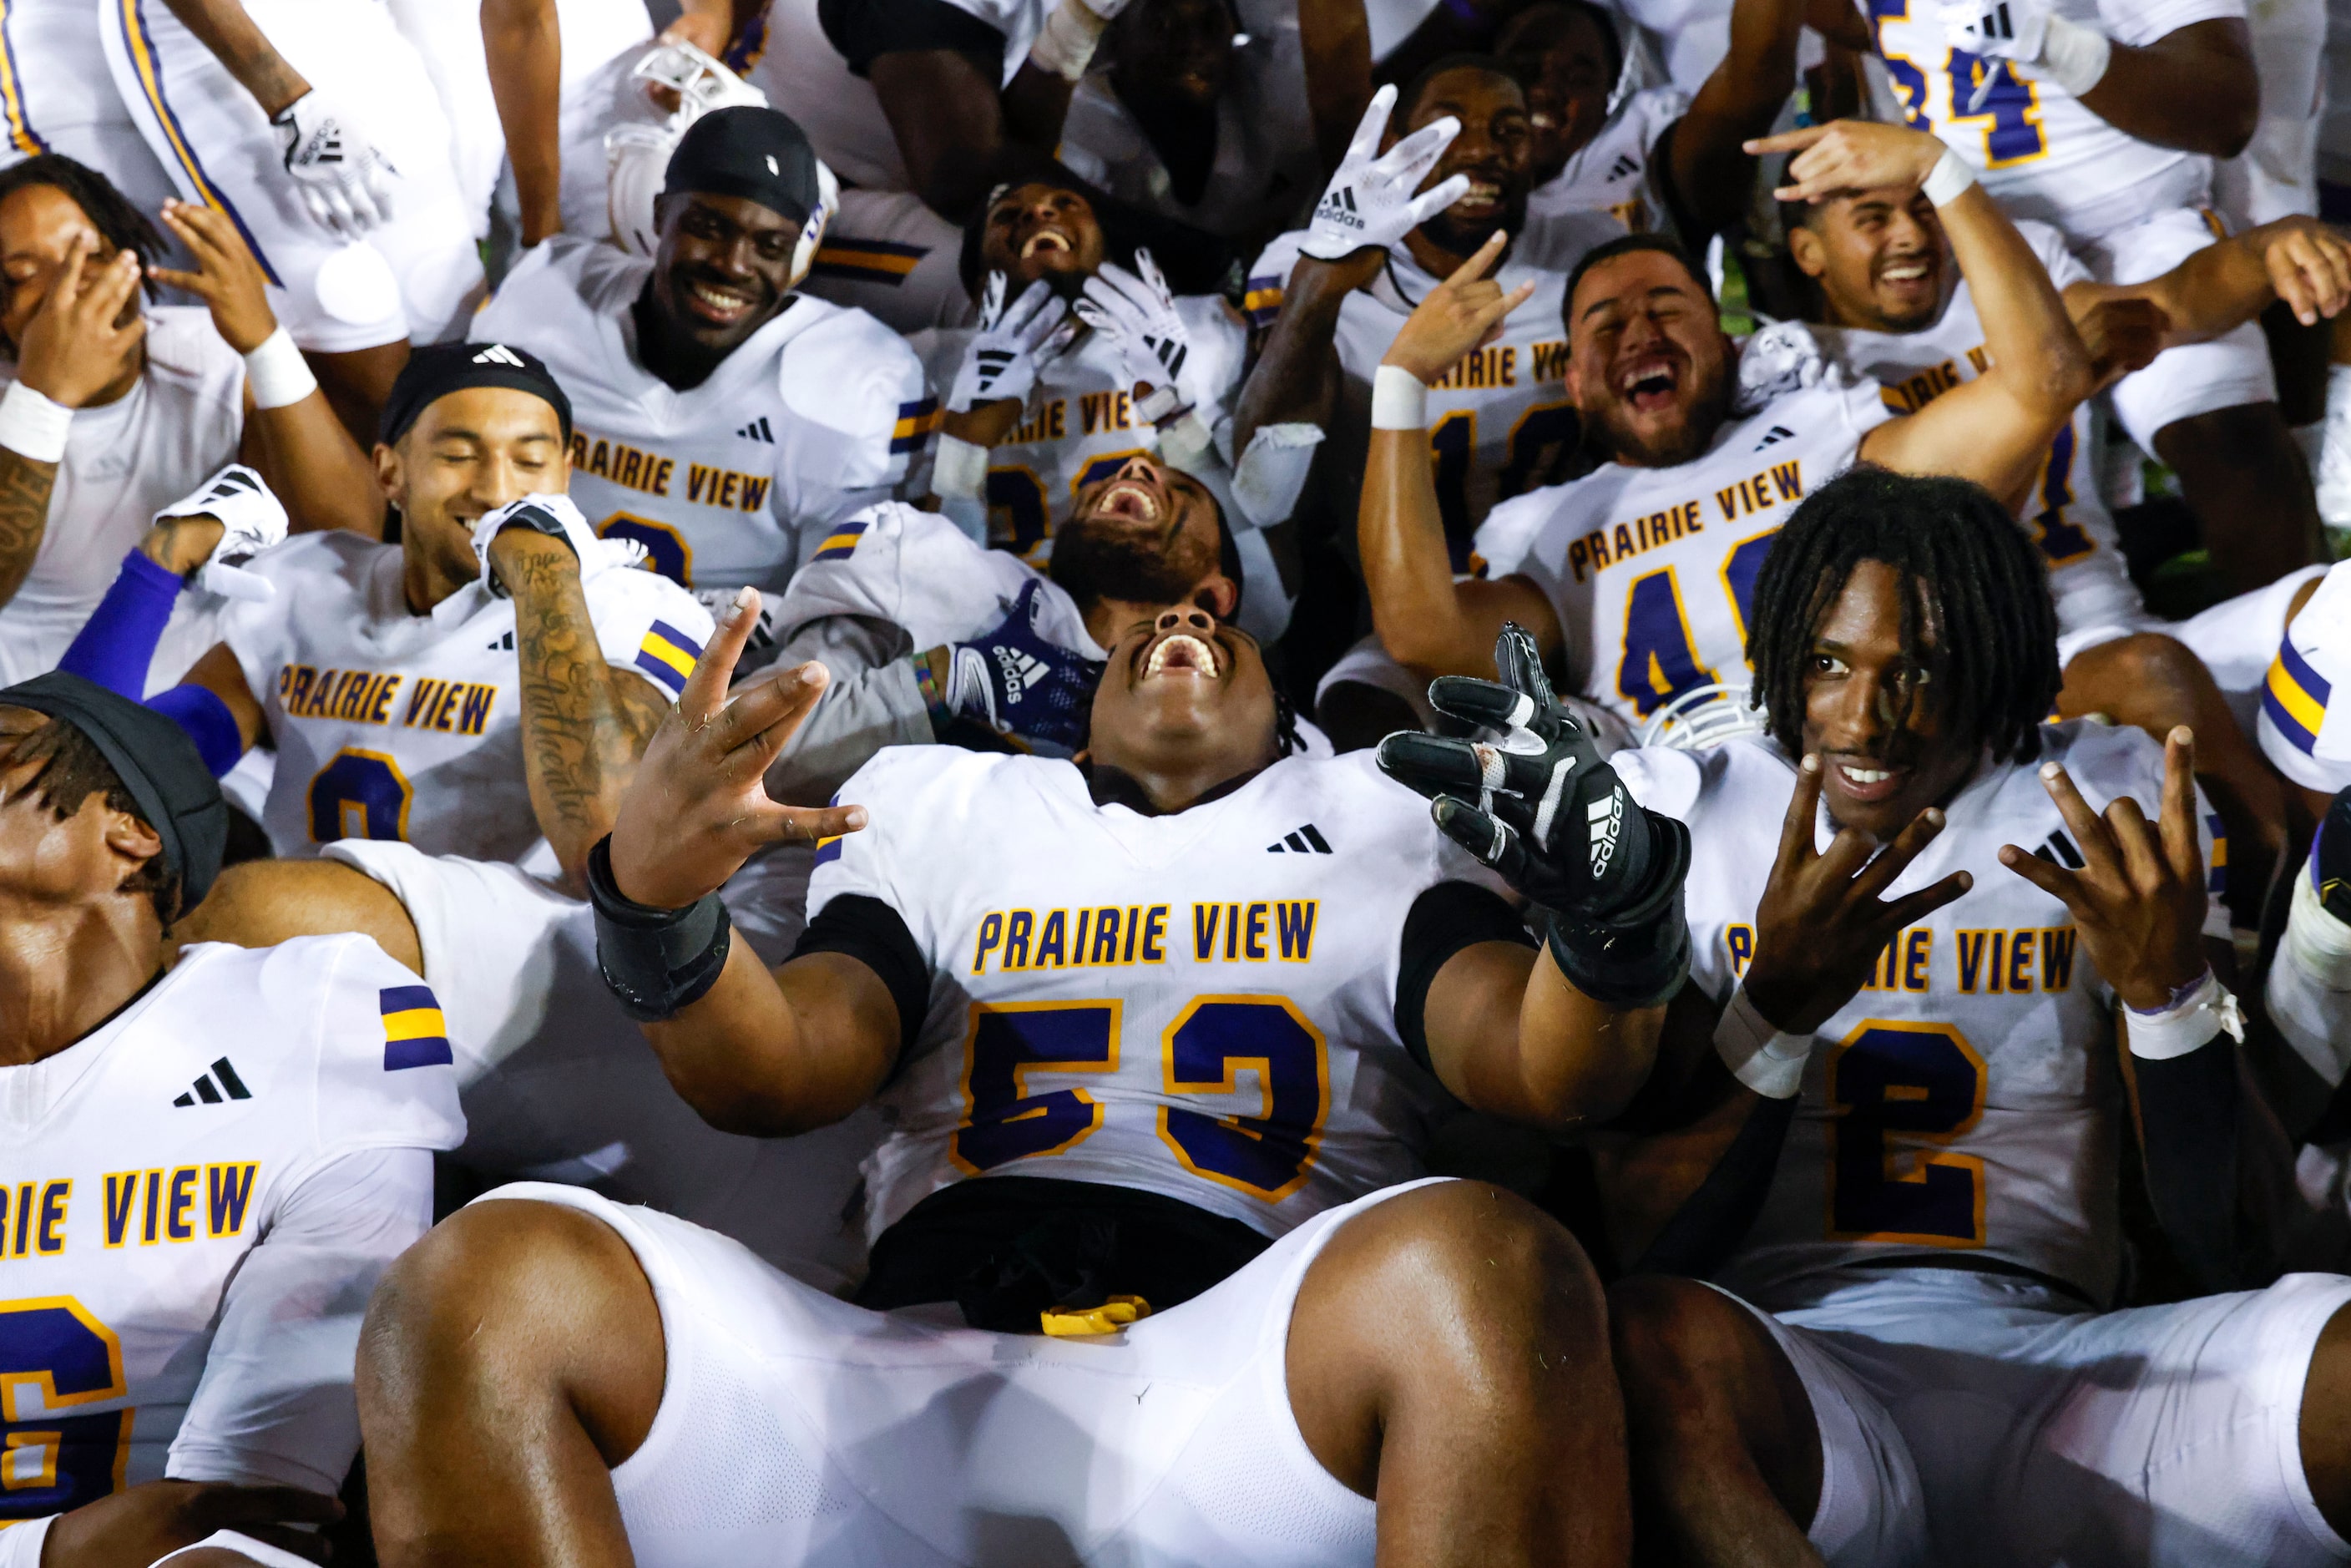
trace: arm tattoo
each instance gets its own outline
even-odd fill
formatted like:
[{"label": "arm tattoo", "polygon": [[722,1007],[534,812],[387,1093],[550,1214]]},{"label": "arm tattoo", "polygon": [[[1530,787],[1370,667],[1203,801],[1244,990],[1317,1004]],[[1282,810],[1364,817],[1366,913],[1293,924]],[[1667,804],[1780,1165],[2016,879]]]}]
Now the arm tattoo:
[{"label": "arm tattoo", "polygon": [[0,446],[0,605],[5,605],[22,587],[30,571],[45,533],[49,505],[59,464],[32,460]]},{"label": "arm tattoo", "polygon": [[642,675],[609,665],[599,643],[569,550],[548,540],[503,558],[516,608],[525,759],[530,798],[540,826],[565,868],[577,872],[595,841],[611,831],[622,795],[666,706]]}]

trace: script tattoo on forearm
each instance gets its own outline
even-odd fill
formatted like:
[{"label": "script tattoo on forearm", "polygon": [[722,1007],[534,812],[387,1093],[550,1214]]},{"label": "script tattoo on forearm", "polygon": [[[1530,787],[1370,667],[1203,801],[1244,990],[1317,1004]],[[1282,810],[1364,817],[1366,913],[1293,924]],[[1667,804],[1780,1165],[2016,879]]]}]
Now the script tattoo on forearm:
[{"label": "script tattoo on forearm", "polygon": [[540,827],[567,869],[581,865],[591,844],[611,830],[628,780],[665,710],[650,684],[632,672],[616,670],[603,658],[569,553],[559,545],[522,549],[501,560],[516,606],[525,757],[529,793]]},{"label": "script tattoo on forearm", "polygon": [[30,459],[0,446],[0,606],[12,600],[28,576],[45,534],[47,512],[59,465]]}]

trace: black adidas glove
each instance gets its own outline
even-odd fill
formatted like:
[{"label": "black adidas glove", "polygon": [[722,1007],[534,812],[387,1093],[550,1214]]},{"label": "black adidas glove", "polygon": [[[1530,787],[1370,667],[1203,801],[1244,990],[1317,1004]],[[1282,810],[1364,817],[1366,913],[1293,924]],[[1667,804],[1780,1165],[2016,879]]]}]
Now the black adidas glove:
[{"label": "black adidas glove", "polygon": [[1552,949],[1562,970],[1587,996],[1622,1006],[1651,1006],[1670,997],[1687,972],[1687,939],[1680,897],[1689,857],[1687,828],[1639,807],[1578,723],[1557,703],[1531,634],[1511,622],[1498,640],[1494,661],[1503,682],[1442,676],[1429,686],[1430,703],[1447,715],[1501,734],[1499,742],[1475,742],[1409,732],[1390,735],[1381,743],[1378,760],[1384,773],[1433,800],[1433,818],[1441,830],[1548,914]]}]

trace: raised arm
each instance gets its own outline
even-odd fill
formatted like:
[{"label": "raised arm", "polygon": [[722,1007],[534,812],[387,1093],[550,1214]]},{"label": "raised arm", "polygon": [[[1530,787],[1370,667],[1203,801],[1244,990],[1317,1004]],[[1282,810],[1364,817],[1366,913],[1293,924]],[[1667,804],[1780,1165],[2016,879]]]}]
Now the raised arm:
[{"label": "raised arm", "polygon": [[1795,85],[1797,40],[1804,20],[1805,0],[1735,0],[1729,21],[1729,50],[1694,96],[1687,110],[1669,132],[1669,162],[1673,193],[1687,215],[1708,233],[1718,232],[1744,215],[1751,197],[1758,163],[1744,143],[1767,133]]},{"label": "raised arm", "polygon": [[559,131],[562,46],[555,0],[481,0],[479,22],[488,75],[514,179],[520,215],[521,243],[526,248],[563,229],[559,204],[561,155]]},{"label": "raised arm", "polygon": [[2095,386],[2090,359],[2049,276],[2024,237],[1958,159],[1932,136],[1898,127],[1843,120],[1750,143],[1756,152],[1794,152],[1779,199],[1818,201],[1844,189],[1927,189],[1975,301],[1992,368],[1914,414],[1872,429],[1860,446],[1863,459],[1900,472],[1954,476],[1974,480],[1999,497],[2016,501],[2038,476],[2049,443]]},{"label": "raised arm", "polygon": [[2100,25],[2079,23],[2056,14],[2052,0],[1943,0],[1940,20],[1952,49],[2008,64],[2028,81],[2050,80],[2072,92],[2085,107],[2127,134],[2158,145],[2224,159],[2239,154],[2252,138],[2259,110],[2259,89],[2246,24],[2241,18],[2213,18],[2193,23],[2137,47],[2110,38]]},{"label": "raised arm", "polygon": [[210,308],[215,330],[246,362],[246,418],[238,458],[258,470],[282,502],[294,532],[340,528],[372,539],[381,537],[385,506],[371,466],[331,407],[299,351],[268,307],[264,276],[229,217],[212,207],[167,200],[161,216],[196,263],[195,271],[153,268],[155,280],[201,298]]},{"label": "raised arm", "polygon": [[2257,316],[2274,300],[2283,299],[2305,326],[2338,315],[2351,300],[2351,248],[2332,228],[2312,218],[2294,214],[2201,248],[2169,271],[2146,282],[2120,286],[2080,280],[2064,290],[2065,304],[2078,325],[2123,300],[2143,300],[2162,312],[2161,349],[2211,339]]},{"label": "raised arm", "polygon": [[902,1019],[890,982],[867,960],[833,950],[791,960],[770,974],[746,946],[731,943],[716,890],[757,850],[768,844],[853,832],[866,825],[862,809],[784,807],[769,798],[762,778],[825,690],[825,670],[816,664],[747,686],[729,702],[727,681],[758,619],[758,593],[747,588],[726,614],[674,707],[658,727],[622,804],[611,835],[591,856],[588,883],[598,916],[600,963],[616,992],[642,1022],[673,1084],[705,1120],[725,1130],[778,1136],[837,1122],[871,1098],[900,1054]]},{"label": "raised arm", "polygon": [[1483,674],[1493,669],[1492,652],[1506,623],[1527,627],[1544,654],[1556,650],[1562,637],[1557,615],[1542,593],[1525,579],[1454,581],[1426,430],[1425,390],[1475,348],[1499,335],[1502,319],[1529,298],[1531,283],[1508,295],[1485,274],[1499,261],[1505,236],[1498,234],[1416,307],[1383,360],[1374,391],[1373,426],[1358,516],[1359,549],[1376,632],[1392,658],[1431,674]]}]

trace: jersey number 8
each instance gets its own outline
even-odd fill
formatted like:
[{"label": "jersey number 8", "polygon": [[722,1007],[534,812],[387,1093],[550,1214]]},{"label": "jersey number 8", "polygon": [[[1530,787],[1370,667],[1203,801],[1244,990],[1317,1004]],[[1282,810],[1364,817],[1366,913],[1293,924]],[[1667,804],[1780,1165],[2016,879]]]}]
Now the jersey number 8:
[{"label": "jersey number 8", "polygon": [[[1269,1202],[1280,1202],[1303,1185],[1329,1109],[1326,1038],[1288,999],[1271,996],[1206,995],[1189,1000],[1161,1036],[1162,1088],[1168,1097],[1234,1093],[1242,1071],[1254,1072],[1262,1103],[1259,1115],[1219,1115],[1165,1104],[1158,1109],[1158,1135],[1187,1172]],[[1026,1081],[1032,1072],[1115,1074],[1119,1067],[1123,1006],[1110,1000],[975,1006],[966,1055],[964,1123],[950,1141],[950,1157],[959,1170],[974,1175],[1024,1157],[1066,1153],[1100,1128],[1105,1108],[1082,1087],[1031,1093]]]},{"label": "jersey number 8", "polygon": [[0,1301],[0,1520],[21,1520],[66,1511],[109,1495],[123,1485],[134,1412],[127,1409],[84,1415],[65,1414],[74,1406],[122,1398],[127,1393],[120,1341],[72,1298],[60,1296]]}]

